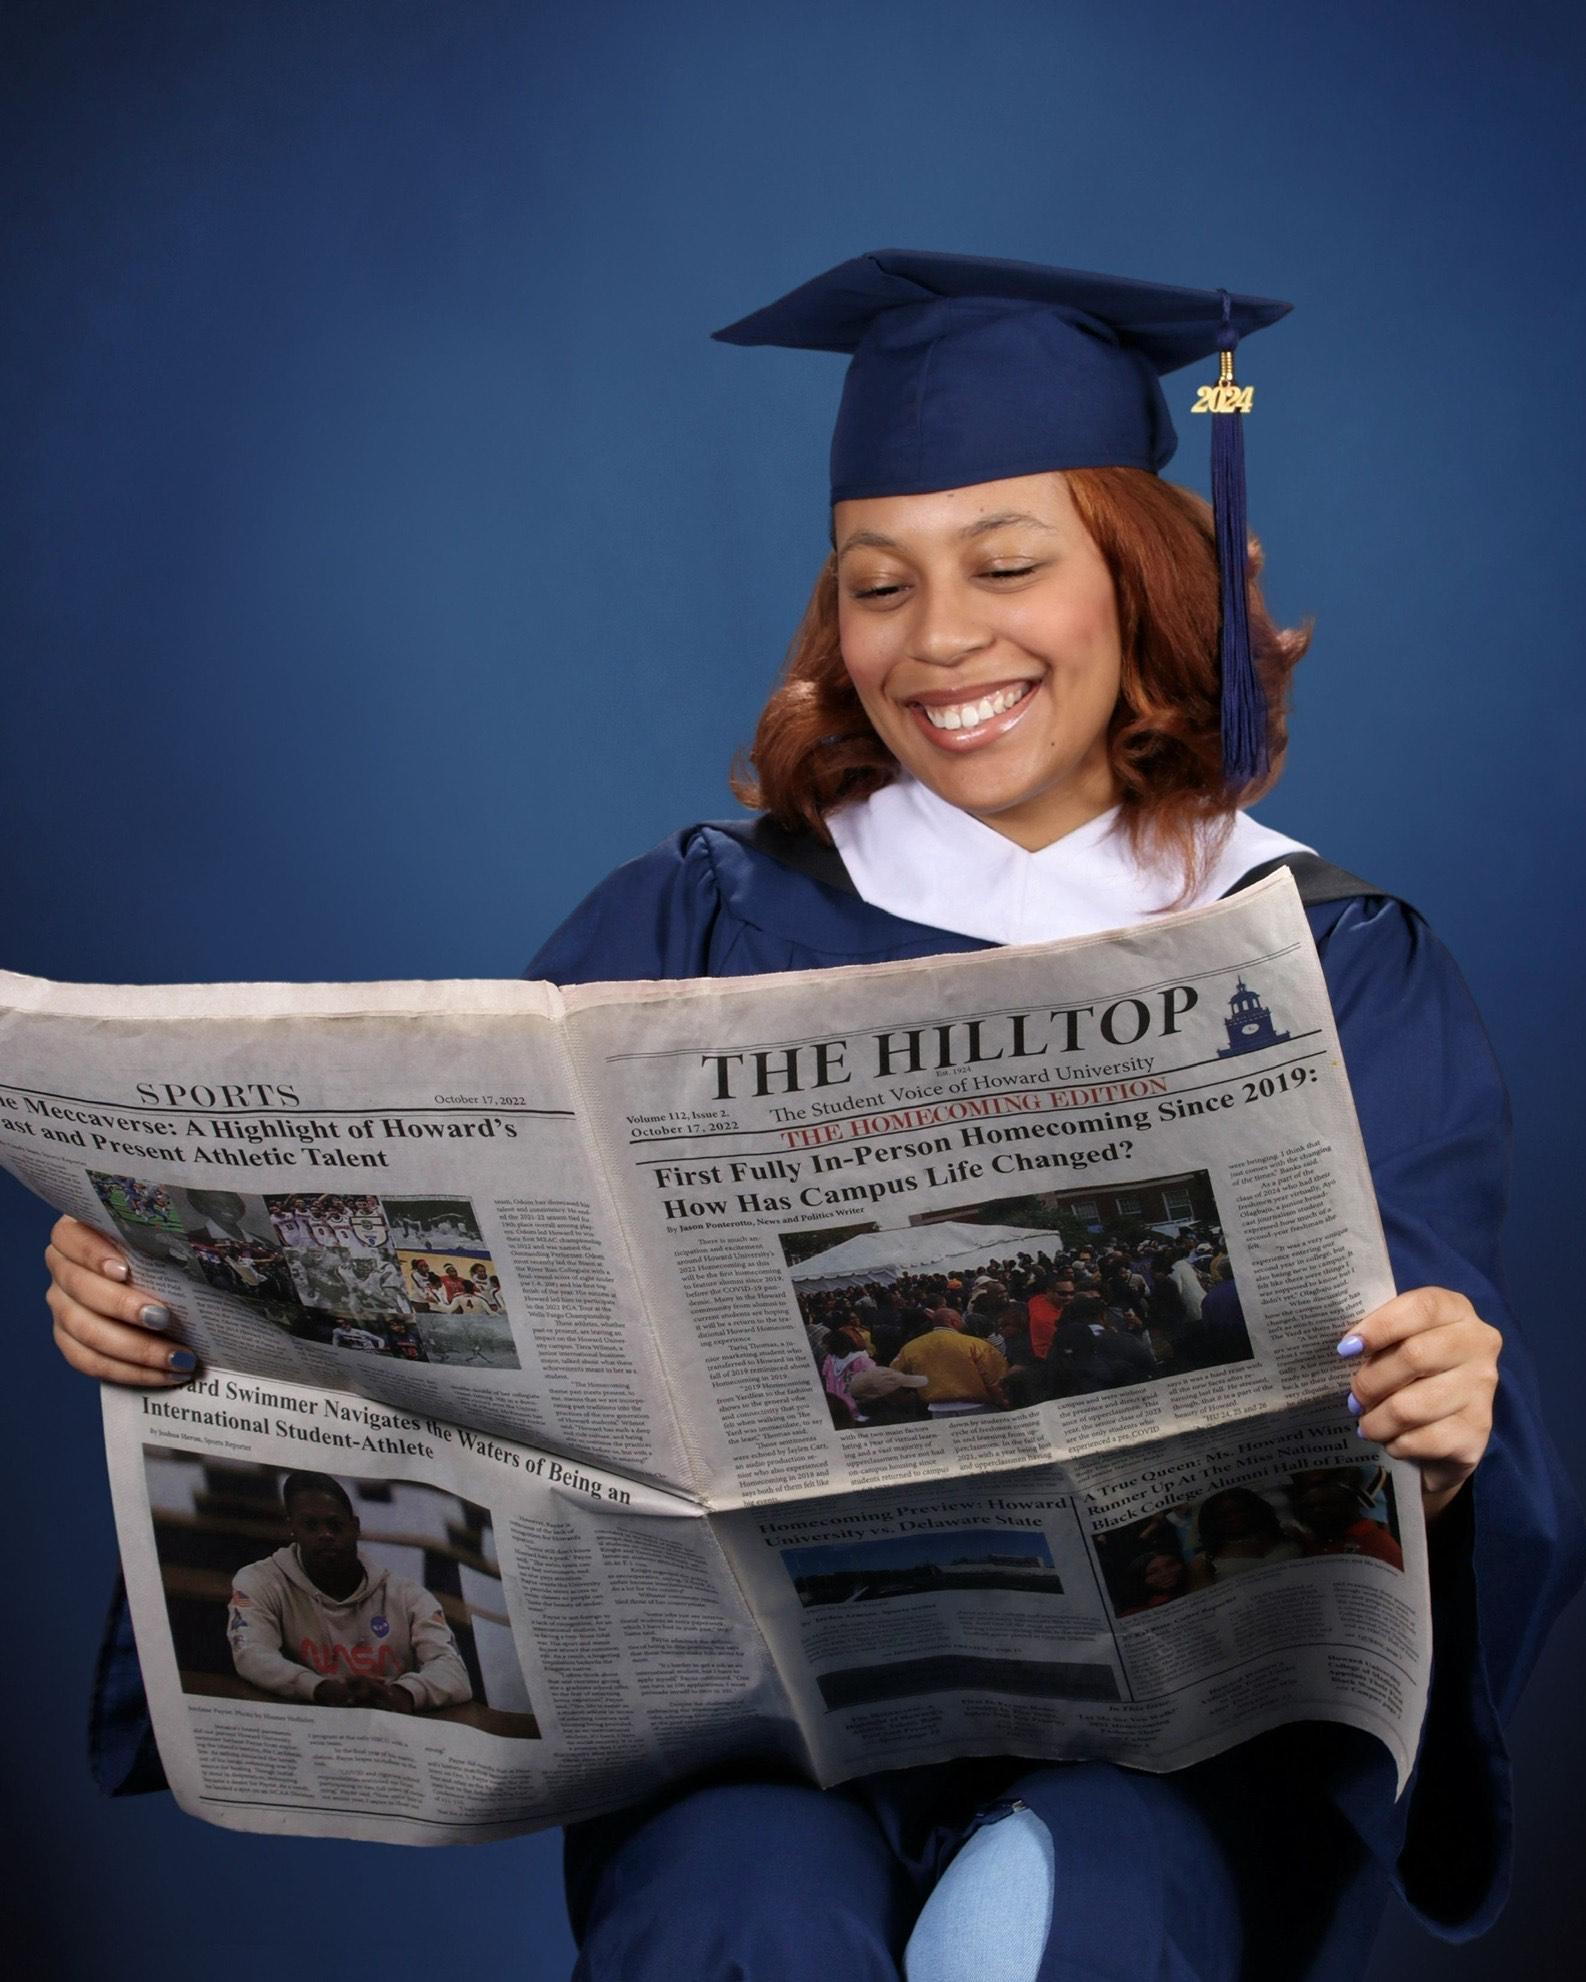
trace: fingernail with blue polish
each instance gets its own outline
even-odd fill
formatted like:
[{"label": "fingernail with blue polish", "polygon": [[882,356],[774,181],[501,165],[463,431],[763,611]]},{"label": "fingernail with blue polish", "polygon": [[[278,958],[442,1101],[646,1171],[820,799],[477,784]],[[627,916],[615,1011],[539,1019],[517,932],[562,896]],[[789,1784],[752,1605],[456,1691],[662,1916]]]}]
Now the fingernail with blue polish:
[{"label": "fingernail with blue polish", "polygon": [[1365,1439],[1367,1435],[1365,1432],[1362,1424],[1358,1423],[1354,1427],[1356,1438]]},{"label": "fingernail with blue polish", "polygon": [[1348,1358],[1360,1354],[1365,1346],[1362,1338],[1358,1334],[1352,1333],[1343,1338],[1337,1345],[1337,1353],[1342,1357]]},{"label": "fingernail with blue polish", "polygon": [[1346,1400],[1349,1411],[1357,1417],[1361,1415],[1364,1407],[1352,1391],[1348,1395]]},{"label": "fingernail with blue polish", "polygon": [[195,1369],[197,1360],[194,1353],[186,1349],[174,1349],[168,1354],[168,1367],[174,1372],[186,1374]]},{"label": "fingernail with blue polish", "polygon": [[150,1303],[140,1308],[138,1316],[140,1323],[149,1329],[159,1331],[168,1328],[172,1319],[170,1311],[161,1304]]}]

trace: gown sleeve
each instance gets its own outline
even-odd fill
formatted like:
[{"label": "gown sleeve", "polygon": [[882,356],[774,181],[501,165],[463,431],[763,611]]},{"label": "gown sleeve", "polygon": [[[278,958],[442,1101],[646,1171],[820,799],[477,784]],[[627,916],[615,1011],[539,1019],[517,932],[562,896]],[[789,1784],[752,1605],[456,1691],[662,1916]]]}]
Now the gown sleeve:
[{"label": "gown sleeve", "polygon": [[523,973],[527,978],[560,984],[690,977],[709,974],[712,939],[723,906],[706,837],[695,827],[678,832],[647,853],[621,866],[601,882],[541,946]]},{"label": "gown sleeve", "polygon": [[1503,1727],[1551,1624],[1586,1574],[1586,1538],[1578,1505],[1543,1424],[1535,1365],[1506,1304],[1499,1255],[1507,1186],[1509,1119],[1507,1096],[1482,1022],[1453,960],[1417,914],[1396,901],[1355,899],[1330,910],[1317,935],[1399,1290],[1433,1285],[1460,1291],[1505,1337],[1492,1437],[1478,1471],[1431,1532],[1435,1669],[1415,1777],[1397,1807],[1361,1766],[1340,1787],[1339,1804],[1381,1859],[1395,1866],[1396,1883],[1426,1925],[1448,1939],[1482,1933],[1501,1908],[1509,1877],[1510,1781]]}]

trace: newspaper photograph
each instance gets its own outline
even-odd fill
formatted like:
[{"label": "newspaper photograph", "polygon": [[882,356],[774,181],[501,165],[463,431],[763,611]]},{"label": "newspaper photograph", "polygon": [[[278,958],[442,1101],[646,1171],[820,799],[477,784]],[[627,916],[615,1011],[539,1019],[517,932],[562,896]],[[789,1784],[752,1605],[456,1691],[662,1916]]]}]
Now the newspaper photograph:
[{"label": "newspaper photograph", "polygon": [[1361,1443],[1342,1404],[1335,1341],[1394,1289],[1323,978],[1291,878],[1281,873],[1231,899],[1112,935],[821,973],[571,988],[515,983],[94,987],[0,975],[0,1160],[41,1197],[119,1240],[202,1368],[180,1389],[106,1395],[107,1438],[122,1553],[162,1756],[184,1806],[223,1824],[419,1842],[484,1837],[594,1813],[716,1764],[762,1758],[820,1781],[961,1755],[1094,1756],[1170,1770],[1290,1718],[1347,1720],[1384,1740],[1404,1782],[1425,1700],[1431,1634],[1416,1479]]}]

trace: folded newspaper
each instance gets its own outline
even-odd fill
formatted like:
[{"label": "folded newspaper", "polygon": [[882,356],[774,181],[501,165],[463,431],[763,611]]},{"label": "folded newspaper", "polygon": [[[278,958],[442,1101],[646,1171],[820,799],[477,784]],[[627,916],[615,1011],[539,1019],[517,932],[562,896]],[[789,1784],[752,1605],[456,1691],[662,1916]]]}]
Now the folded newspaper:
[{"label": "folded newspaper", "polygon": [[1090,1757],[1170,1771],[1294,1718],[1343,1721],[1379,1736],[1408,1776],[1431,1662],[1426,1553],[1415,1475],[1354,1435],[1333,1344],[1394,1288],[1323,977],[1293,882],[1283,873],[1214,906],[1097,938],[818,973],[561,989],[529,982],[87,987],[0,974],[0,1161],[49,1203],[117,1235],[201,1362],[185,1388],[104,1392],[110,1481],[137,1640],[163,1764],[184,1809],[232,1828],[416,1842],[479,1840],[596,1814],[723,1763],[792,1767],[818,1783],[960,1756]]}]

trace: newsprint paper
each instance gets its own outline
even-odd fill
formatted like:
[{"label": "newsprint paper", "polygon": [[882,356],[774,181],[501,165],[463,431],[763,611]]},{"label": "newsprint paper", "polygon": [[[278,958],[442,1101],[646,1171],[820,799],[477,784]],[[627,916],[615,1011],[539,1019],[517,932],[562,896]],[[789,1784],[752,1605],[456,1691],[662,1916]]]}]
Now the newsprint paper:
[{"label": "newsprint paper", "polygon": [[426,1843],[484,1839],[598,1813],[725,1762],[797,1769],[817,1783],[966,1755],[1092,1758],[1169,1771],[1297,1717],[1350,1723],[1382,1739],[1406,1778],[1425,1702],[1431,1633],[1417,1476],[1356,1436],[1334,1343],[1394,1289],[1320,965],[1291,878],[1281,873],[1229,901],[1108,936],[822,973],[568,988],[518,982],[92,988],[0,975],[0,1160],[41,1197],[117,1236],[201,1363],[185,1388],[104,1392],[109,1471],[135,1629],[164,1767],[185,1809],[234,1828]]}]

